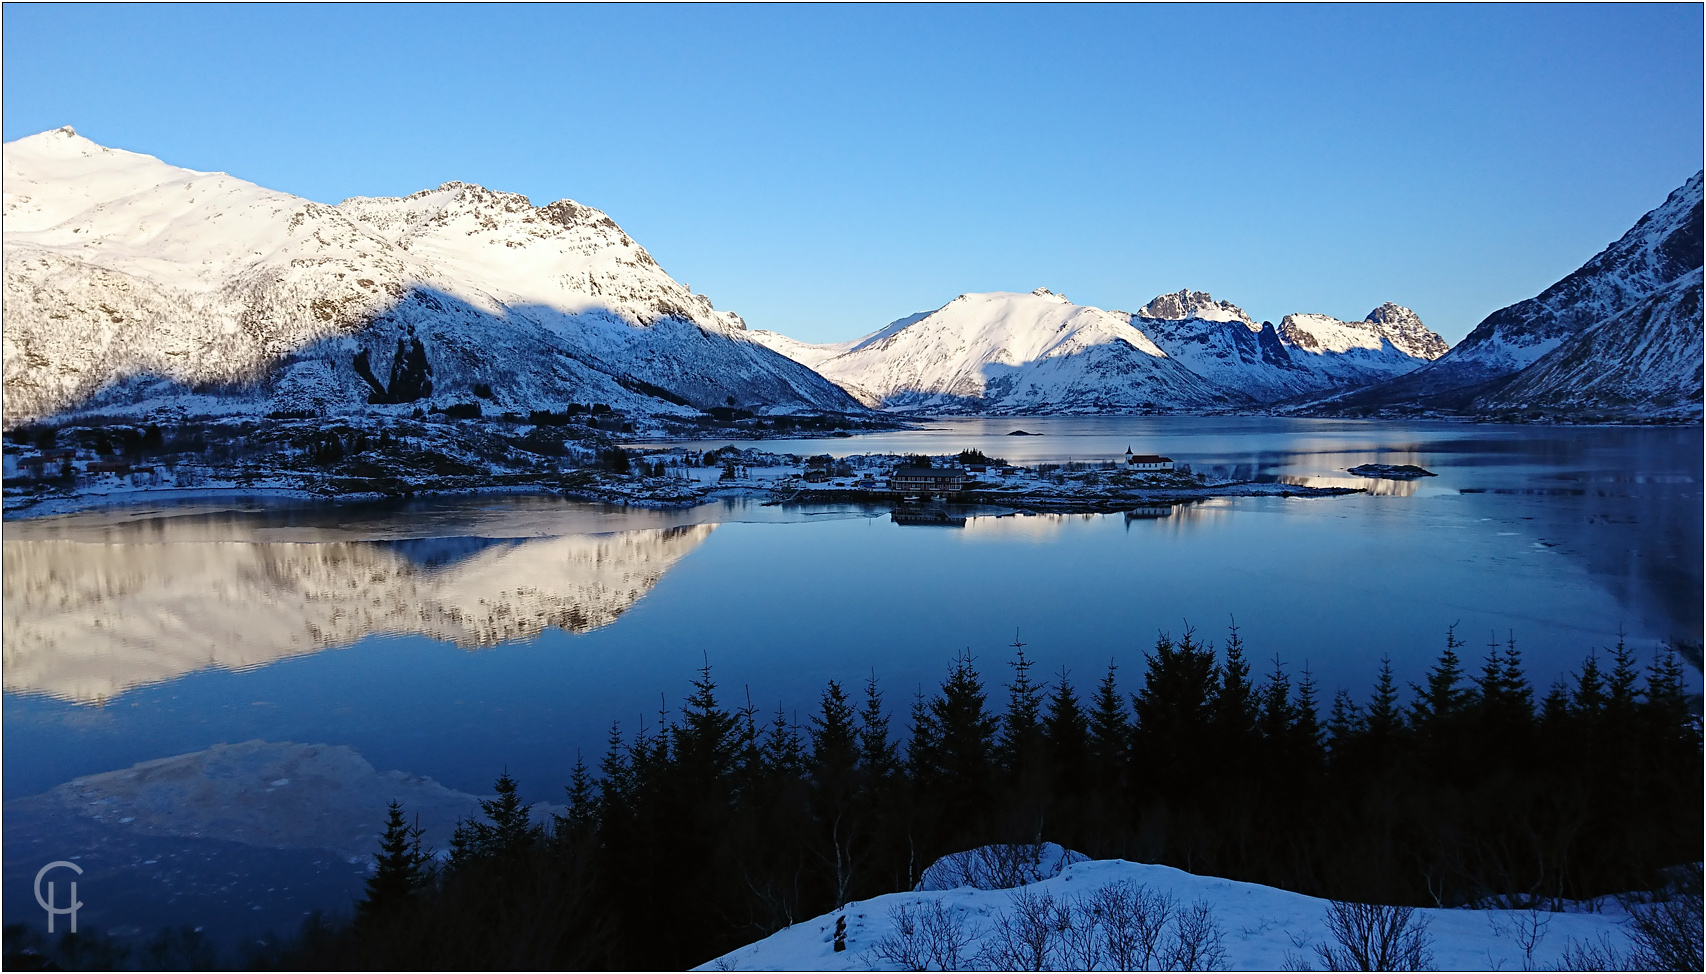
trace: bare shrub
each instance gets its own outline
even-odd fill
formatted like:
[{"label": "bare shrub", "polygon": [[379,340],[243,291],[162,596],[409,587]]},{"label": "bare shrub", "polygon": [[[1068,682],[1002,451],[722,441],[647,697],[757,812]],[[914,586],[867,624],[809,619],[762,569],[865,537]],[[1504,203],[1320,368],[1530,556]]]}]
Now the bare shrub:
[{"label": "bare shrub", "polygon": [[981,936],[981,929],[971,925],[965,912],[948,907],[938,898],[920,909],[920,926],[928,958],[940,971],[961,970],[965,948]]},{"label": "bare shrub", "polygon": [[[985,940],[978,956],[979,965],[992,970],[1040,971],[1049,969],[1057,933],[1057,913],[1055,901],[1050,893],[1021,888],[1010,895],[1009,909],[997,915],[993,931]],[[1064,914],[1068,924],[1072,923],[1069,906]]]},{"label": "bare shrub", "polygon": [[1432,962],[1431,938],[1427,934],[1427,920],[1416,917],[1414,907],[1332,901],[1326,913],[1326,924],[1339,946],[1318,944],[1314,950],[1328,971],[1424,971]]},{"label": "bare shrub", "polygon": [[1224,969],[1226,954],[1223,943],[1224,935],[1214,917],[1213,910],[1205,900],[1198,900],[1188,909],[1181,912],[1176,919],[1174,936],[1166,951],[1165,961],[1167,970],[1182,971],[1211,971]]},{"label": "bare shrub", "polygon": [[1111,970],[1138,971],[1149,969],[1160,954],[1163,932],[1174,908],[1174,902],[1170,896],[1154,891],[1144,885],[1123,880],[1100,887],[1090,898],[1088,907],[1099,919],[1103,952]]},{"label": "bare shrub", "polygon": [[1584,941],[1570,938],[1555,968],[1561,971],[1582,971],[1595,972],[1629,970],[1635,969],[1613,943],[1609,934],[1601,933],[1597,941]]},{"label": "bare shrub", "polygon": [[1533,970],[1536,949],[1545,938],[1555,913],[1542,908],[1538,902],[1531,900],[1527,908],[1515,910],[1491,910],[1488,915],[1490,923],[1496,935],[1512,937],[1523,950],[1524,957],[1523,970]]},{"label": "bare shrub", "polygon": [[909,971],[926,971],[926,949],[920,933],[918,919],[904,902],[891,907],[888,912],[895,925],[895,932],[880,938],[870,950],[876,957]]},{"label": "bare shrub", "polygon": [[991,890],[1016,888],[1036,881],[1038,868],[1045,847],[1043,843],[989,844],[943,857],[931,869],[934,888],[947,889],[962,887]]},{"label": "bare shrub", "polygon": [[1058,956],[1057,967],[1067,970],[1093,971],[1101,967],[1104,955],[1104,942],[1103,913],[1096,909],[1094,896],[1079,896],[1066,903],[1057,903],[1055,907],[1054,929],[1057,937],[1056,951]]},{"label": "bare shrub", "polygon": [[1657,901],[1630,909],[1631,938],[1635,945],[1629,959],[1635,968],[1647,970],[1698,971],[1703,969],[1702,920],[1702,872],[1700,864],[1685,868],[1678,882]]}]

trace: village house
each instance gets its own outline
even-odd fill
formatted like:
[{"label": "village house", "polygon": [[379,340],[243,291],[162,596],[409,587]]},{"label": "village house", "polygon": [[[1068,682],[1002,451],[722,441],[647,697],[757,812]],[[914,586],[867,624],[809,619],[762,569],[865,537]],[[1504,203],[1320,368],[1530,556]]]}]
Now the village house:
[{"label": "village house", "polygon": [[75,451],[68,449],[46,450],[37,456],[23,458],[18,461],[19,472],[33,478],[50,478],[62,475],[66,466],[75,457]]},{"label": "village house", "polygon": [[1126,457],[1126,464],[1133,469],[1140,472],[1171,472],[1173,468],[1173,460],[1169,457],[1145,454],[1141,455],[1134,454],[1128,445]]},{"label": "village house", "polygon": [[897,468],[890,474],[889,483],[891,490],[916,493],[954,493],[960,491],[965,481],[965,471],[952,468],[904,468]]},{"label": "village house", "polygon": [[84,473],[88,475],[97,475],[107,473],[123,478],[135,473],[152,473],[154,468],[145,466],[137,466],[129,461],[115,459],[111,460],[92,461],[84,466]]}]

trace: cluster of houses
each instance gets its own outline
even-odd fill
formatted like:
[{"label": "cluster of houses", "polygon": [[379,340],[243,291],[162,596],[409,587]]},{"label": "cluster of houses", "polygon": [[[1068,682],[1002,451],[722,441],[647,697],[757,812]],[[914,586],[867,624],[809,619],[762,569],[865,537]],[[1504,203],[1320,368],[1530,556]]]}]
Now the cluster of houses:
[{"label": "cluster of houses", "polygon": [[153,475],[156,470],[151,466],[117,458],[92,460],[76,464],[76,451],[71,449],[48,449],[36,455],[22,458],[17,461],[17,471],[22,478],[37,480],[52,480],[70,477],[93,478],[105,475],[111,475],[122,478],[135,474]]},{"label": "cluster of houses", "polygon": [[[986,463],[963,463],[940,467],[900,466],[888,472],[886,490],[905,494],[936,495],[959,493],[971,482],[981,481],[992,476],[1006,478],[1018,475],[1020,468],[1008,465],[993,465]],[[827,456],[807,458],[801,476],[806,483],[821,484],[846,479],[852,481],[847,485],[864,489],[878,489],[877,476],[866,471],[853,481],[851,469]],[[1150,454],[1136,454],[1128,447],[1125,457],[1125,466],[1132,471],[1141,473],[1170,472],[1175,468],[1170,457]]]}]

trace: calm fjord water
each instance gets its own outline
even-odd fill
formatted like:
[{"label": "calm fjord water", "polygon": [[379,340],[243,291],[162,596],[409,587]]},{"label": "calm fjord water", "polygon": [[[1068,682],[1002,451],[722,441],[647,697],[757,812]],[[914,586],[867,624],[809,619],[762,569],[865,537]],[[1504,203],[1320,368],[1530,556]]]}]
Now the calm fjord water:
[{"label": "calm fjord water", "polygon": [[[1125,689],[1135,690],[1158,629],[1178,634],[1189,624],[1218,645],[1234,617],[1259,673],[1277,656],[1295,678],[1306,664],[1327,700],[1341,686],[1362,698],[1386,653],[1402,681],[1419,680],[1455,623],[1472,664],[1490,638],[1515,637],[1536,682],[1545,685],[1624,632],[1645,657],[1661,639],[1701,640],[1702,438],[1700,429],[1604,429],[1223,418],[1118,418],[943,421],[929,430],[857,438],[758,443],[780,453],[953,452],[972,446],[1021,464],[1155,451],[1217,476],[1371,487],[1372,494],[1333,498],[1243,498],[1192,504],[1161,520],[1099,515],[974,517],[964,529],[894,525],[883,512],[856,507],[788,508],[735,500],[666,513],[540,498],[485,498],[389,505],[180,504],[7,523],[4,544],[4,791],[9,800],[87,774],[249,738],[351,745],[380,769],[400,769],[478,793],[507,765],[529,798],[556,800],[579,751],[595,761],[615,720],[630,734],[679,703],[706,658],[726,700],[805,720],[827,678],[856,686],[874,672],[893,712],[939,681],[952,654],[969,647],[992,685],[1004,682],[1015,631],[1046,675],[1063,668],[1085,689],[1115,660]],[[1344,469],[1368,461],[1421,464],[1440,475],[1415,482],[1363,481]]]}]

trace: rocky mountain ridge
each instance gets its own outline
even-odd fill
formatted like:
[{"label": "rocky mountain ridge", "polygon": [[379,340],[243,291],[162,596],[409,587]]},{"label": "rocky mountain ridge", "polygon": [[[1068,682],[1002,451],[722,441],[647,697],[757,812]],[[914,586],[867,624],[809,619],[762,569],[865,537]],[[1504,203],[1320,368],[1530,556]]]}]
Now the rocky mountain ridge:
[{"label": "rocky mountain ridge", "polygon": [[594,400],[637,411],[690,413],[727,402],[784,408],[858,410],[857,403],[815,373],[747,338],[744,322],[674,280],[606,214],[566,199],[537,208],[524,197],[455,182],[399,199],[353,198],[333,207],[260,187],[229,175],[181,169],[146,155],[102,147],[64,128],[4,145],[6,425],[76,409],[174,410],[203,413],[306,408],[329,414],[405,404],[368,401],[373,391],[351,364],[364,350],[382,373],[399,348],[420,340],[433,375],[433,392],[409,403],[470,399],[478,388],[499,406],[531,409]]},{"label": "rocky mountain ridge", "polygon": [[1045,287],[1028,293],[963,294],[938,310],[908,316],[853,342],[813,345],[765,331],[752,337],[824,374],[871,407],[910,411],[1019,413],[1023,412],[1172,411],[1243,409],[1319,392],[1368,384],[1417,368],[1446,346],[1412,311],[1391,303],[1376,309],[1365,322],[1343,322],[1325,315],[1289,315],[1281,326],[1258,324],[1237,305],[1188,289],[1156,297],[1135,314],[1077,305]]}]

